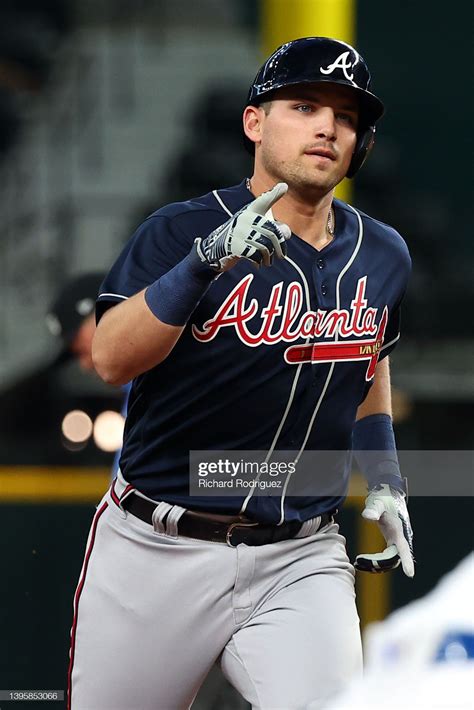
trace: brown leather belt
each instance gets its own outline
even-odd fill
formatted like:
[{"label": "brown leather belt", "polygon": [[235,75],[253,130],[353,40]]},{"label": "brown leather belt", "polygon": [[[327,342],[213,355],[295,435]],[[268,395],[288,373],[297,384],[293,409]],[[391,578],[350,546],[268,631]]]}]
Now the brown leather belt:
[{"label": "brown leather belt", "polygon": [[[265,545],[296,537],[303,524],[295,520],[278,526],[253,522],[245,518],[231,522],[220,521],[205,517],[205,514],[185,510],[178,522],[178,535],[208,541],[226,543],[231,546],[236,546],[241,543],[251,546]],[[152,516],[157,505],[131,492],[122,503],[123,508],[146,523],[152,525]],[[321,529],[333,521],[333,513],[325,513],[320,516],[321,520],[318,529]]]}]

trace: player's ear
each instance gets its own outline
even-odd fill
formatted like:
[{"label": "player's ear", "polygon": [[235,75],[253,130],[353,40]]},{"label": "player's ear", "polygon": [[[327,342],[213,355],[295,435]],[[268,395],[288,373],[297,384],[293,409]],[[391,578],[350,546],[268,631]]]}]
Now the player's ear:
[{"label": "player's ear", "polygon": [[248,106],[244,109],[243,118],[243,126],[244,132],[247,138],[254,143],[260,142],[261,138],[262,125],[264,119],[265,113],[261,107]]}]

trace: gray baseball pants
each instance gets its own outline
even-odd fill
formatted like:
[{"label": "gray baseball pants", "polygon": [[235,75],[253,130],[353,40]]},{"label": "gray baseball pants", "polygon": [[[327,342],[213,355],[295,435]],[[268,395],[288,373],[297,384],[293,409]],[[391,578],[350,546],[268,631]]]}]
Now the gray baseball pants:
[{"label": "gray baseball pants", "polygon": [[[219,659],[225,676],[254,707],[264,710],[317,710],[361,672],[361,645],[354,589],[354,572],[345,551],[345,542],[335,523],[307,536],[256,547],[241,544],[234,548],[225,544],[172,536],[177,530],[149,525],[123,510],[109,490],[98,507],[87,542],[86,555],[74,601],[69,678],[69,709],[74,710],[183,710],[189,707],[215,661]],[[119,497],[126,488],[121,476],[115,486]]]}]

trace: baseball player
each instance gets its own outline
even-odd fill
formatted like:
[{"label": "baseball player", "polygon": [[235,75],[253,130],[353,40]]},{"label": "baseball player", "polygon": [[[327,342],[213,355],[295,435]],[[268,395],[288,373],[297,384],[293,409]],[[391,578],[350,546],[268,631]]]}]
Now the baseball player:
[{"label": "baseball player", "polygon": [[[74,605],[68,696],[73,710],[176,710],[189,707],[213,663],[218,659],[227,678],[256,709],[320,708],[361,671],[361,646],[354,591],[354,572],[335,518],[346,494],[351,449],[367,477],[369,490],[363,517],[378,522],[388,544],[383,553],[358,555],[356,568],[382,572],[401,564],[406,575],[413,576],[412,536],[391,421],[388,357],[399,337],[399,312],[410,270],[410,258],[404,241],[394,229],[333,198],[333,189],[344,177],[356,174],[372,146],[383,104],[370,90],[370,75],[365,60],[349,45],[329,38],[309,37],[283,44],[263,65],[252,84],[243,116],[245,143],[255,156],[253,176],[238,185],[159,209],[139,227],[103,282],[97,304],[98,325],[93,345],[94,366],[105,381],[118,384],[133,380],[118,478],[100,503],[93,521]],[[279,450],[293,451],[295,464],[306,451],[347,451],[332,471],[334,495],[286,495],[293,472],[288,468],[280,495],[258,495],[255,488],[224,496],[189,494],[190,451],[265,451],[268,459]],[[316,483],[324,471],[313,471]]]}]

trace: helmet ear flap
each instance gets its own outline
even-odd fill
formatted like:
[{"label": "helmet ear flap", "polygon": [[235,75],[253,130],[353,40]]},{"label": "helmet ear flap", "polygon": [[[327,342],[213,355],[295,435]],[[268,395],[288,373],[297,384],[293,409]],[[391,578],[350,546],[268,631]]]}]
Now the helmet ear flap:
[{"label": "helmet ear flap", "polygon": [[352,178],[362,166],[372,149],[375,142],[375,133],[376,131],[375,126],[370,126],[358,136],[356,145],[350,165],[346,175],[347,178]]}]

